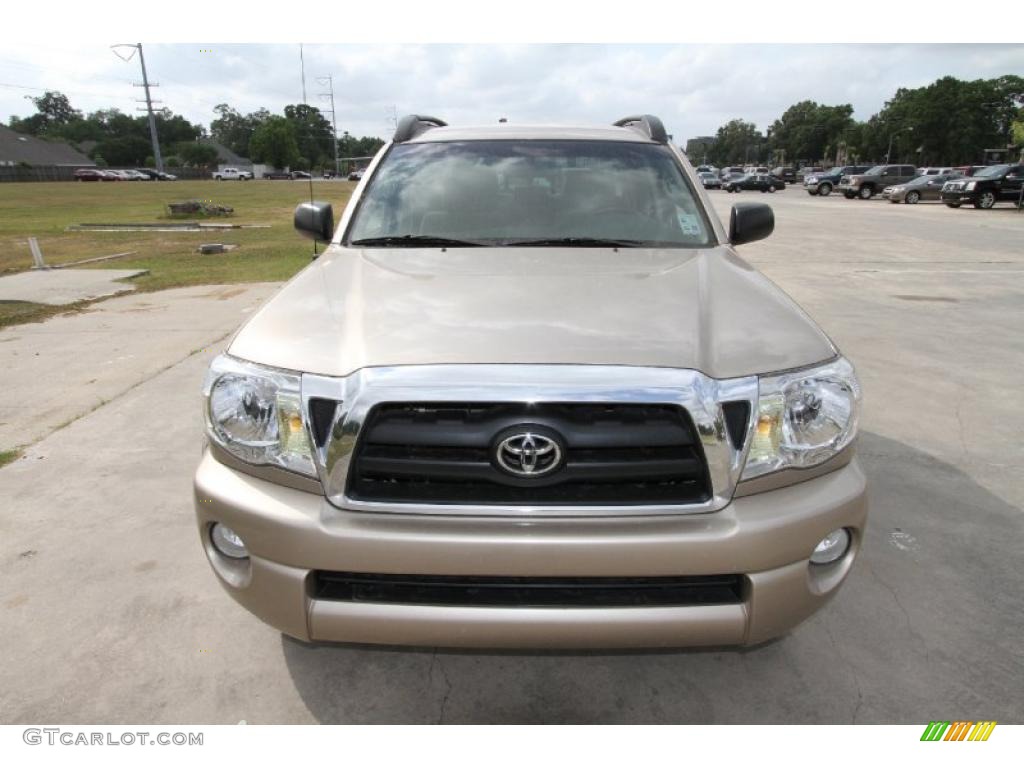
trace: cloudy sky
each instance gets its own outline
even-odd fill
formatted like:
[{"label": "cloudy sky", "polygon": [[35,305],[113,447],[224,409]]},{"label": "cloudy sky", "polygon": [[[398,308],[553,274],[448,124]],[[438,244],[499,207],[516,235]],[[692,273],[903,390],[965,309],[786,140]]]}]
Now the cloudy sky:
[{"label": "cloudy sky", "polygon": [[[388,136],[394,113],[430,113],[453,123],[492,122],[503,116],[517,122],[608,122],[630,113],[649,112],[661,116],[678,141],[712,132],[734,116],[754,121],[762,130],[790,104],[807,98],[830,104],[851,102],[859,119],[870,117],[899,86],[922,86],[946,74],[969,79],[1024,73],[1024,45],[595,45],[305,45],[307,102],[328,107],[318,76],[333,76],[339,133]],[[155,44],[144,47],[150,79],[160,84],[153,96],[194,122],[210,123],[215,105],[225,102],[246,113],[264,106],[274,112],[302,99],[299,45],[265,45]],[[28,46],[6,42],[0,54],[0,121],[35,111],[26,98],[48,89],[66,92],[75,107],[84,111],[112,107],[131,112],[143,91],[130,85],[140,79],[137,58],[126,64],[116,57],[106,41]]]}]

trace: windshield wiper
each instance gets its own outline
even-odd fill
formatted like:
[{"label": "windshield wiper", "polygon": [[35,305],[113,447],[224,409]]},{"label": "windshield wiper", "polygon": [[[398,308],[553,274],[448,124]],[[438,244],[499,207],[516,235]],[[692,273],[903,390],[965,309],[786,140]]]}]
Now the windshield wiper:
[{"label": "windshield wiper", "polygon": [[611,239],[587,237],[557,237],[536,239],[504,241],[503,246],[537,246],[541,247],[550,246],[579,247],[641,247],[645,241],[629,239]]},{"label": "windshield wiper", "polygon": [[492,244],[431,235],[406,234],[366,238],[351,241],[349,245],[373,247],[375,246],[386,247],[418,246],[423,247],[480,247]]}]

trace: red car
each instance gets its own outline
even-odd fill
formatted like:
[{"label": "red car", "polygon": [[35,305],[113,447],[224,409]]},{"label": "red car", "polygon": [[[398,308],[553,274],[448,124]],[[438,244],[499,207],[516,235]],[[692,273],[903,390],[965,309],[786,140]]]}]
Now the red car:
[{"label": "red car", "polygon": [[108,178],[106,173],[100,169],[92,168],[83,168],[81,169],[77,169],[74,173],[74,177],[76,181],[108,181],[113,179]]}]

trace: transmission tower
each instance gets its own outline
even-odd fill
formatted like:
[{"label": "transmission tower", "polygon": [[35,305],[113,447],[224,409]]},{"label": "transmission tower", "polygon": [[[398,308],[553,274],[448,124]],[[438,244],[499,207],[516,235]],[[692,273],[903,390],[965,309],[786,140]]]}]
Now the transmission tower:
[{"label": "transmission tower", "polygon": [[332,76],[328,75],[316,79],[321,84],[327,83],[328,93],[319,93],[320,98],[329,98],[331,107],[330,106],[332,130],[332,136],[334,152],[335,170],[337,175],[340,175],[340,166],[338,152],[338,143],[336,117]]}]

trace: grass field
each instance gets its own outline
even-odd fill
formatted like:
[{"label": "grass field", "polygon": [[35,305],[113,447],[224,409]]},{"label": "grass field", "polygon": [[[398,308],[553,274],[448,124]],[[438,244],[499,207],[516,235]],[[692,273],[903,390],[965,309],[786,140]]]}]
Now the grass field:
[{"label": "grass field", "polygon": [[[297,203],[310,199],[309,182],[277,181],[218,182],[204,181],[92,183],[0,183],[0,276],[29,269],[33,263],[27,237],[37,237],[46,263],[54,265],[130,251],[137,254],[83,268],[146,269],[150,272],[131,281],[140,292],[192,285],[286,280],[309,262],[313,243],[300,237],[292,228],[292,213]],[[230,206],[236,210],[232,217],[206,220],[270,225],[269,229],[231,230],[224,232],[64,232],[68,225],[84,223],[123,223],[167,221],[166,203],[196,198]],[[0,302],[0,326],[38,320],[69,309],[21,302]],[[356,184],[345,181],[313,181],[314,197],[334,204],[336,221]],[[197,251],[200,242],[238,243],[239,248],[223,255],[201,255]]]}]

